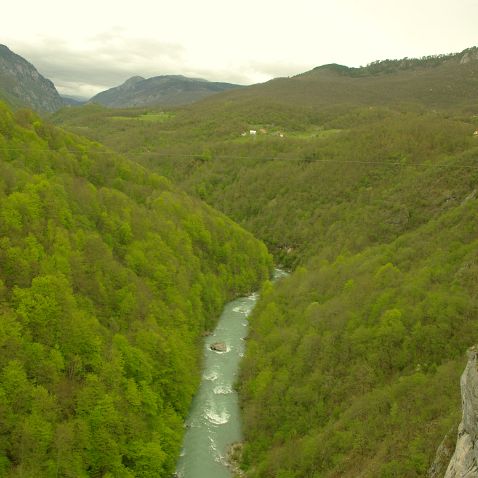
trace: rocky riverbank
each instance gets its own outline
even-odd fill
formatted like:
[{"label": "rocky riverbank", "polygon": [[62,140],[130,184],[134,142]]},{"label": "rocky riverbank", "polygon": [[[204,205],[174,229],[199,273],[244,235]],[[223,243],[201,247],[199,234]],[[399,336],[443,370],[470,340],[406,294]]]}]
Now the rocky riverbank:
[{"label": "rocky riverbank", "polygon": [[235,478],[241,478],[245,477],[245,473],[240,469],[240,464],[242,459],[243,447],[243,443],[237,442],[230,445],[227,451],[226,461],[226,465],[231,472]]}]

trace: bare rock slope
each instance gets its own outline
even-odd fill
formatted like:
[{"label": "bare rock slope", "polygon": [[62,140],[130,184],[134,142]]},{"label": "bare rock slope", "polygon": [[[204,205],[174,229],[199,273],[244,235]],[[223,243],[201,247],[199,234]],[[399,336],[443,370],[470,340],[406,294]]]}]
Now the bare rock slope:
[{"label": "bare rock slope", "polygon": [[42,113],[48,113],[53,112],[65,105],[53,83],[41,75],[33,65],[20,56],[11,51],[8,47],[0,44],[0,98],[14,107],[27,107]]},{"label": "bare rock slope", "polygon": [[446,471],[445,478],[478,478],[478,372],[477,367],[478,349],[474,346],[468,353],[469,359],[461,380],[462,408],[463,406],[462,420],[459,426],[456,447],[454,453]]}]

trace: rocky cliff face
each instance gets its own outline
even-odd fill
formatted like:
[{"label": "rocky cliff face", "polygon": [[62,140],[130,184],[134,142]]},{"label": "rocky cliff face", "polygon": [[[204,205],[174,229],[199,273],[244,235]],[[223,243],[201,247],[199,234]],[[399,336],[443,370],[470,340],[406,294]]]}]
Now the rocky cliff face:
[{"label": "rocky cliff face", "polygon": [[457,428],[455,425],[447,434],[440,444],[436,453],[435,458],[433,462],[428,471],[427,478],[443,478],[449,463],[453,455],[456,443],[456,436]]},{"label": "rocky cliff face", "polygon": [[474,61],[478,61],[478,47],[474,47],[466,50],[462,53],[462,56],[460,60],[460,64],[466,64]]},{"label": "rocky cliff face", "polygon": [[468,353],[469,359],[461,380],[462,409],[463,407],[462,420],[459,426],[456,448],[445,474],[445,478],[478,478],[478,372],[477,368],[478,348],[474,347]]},{"label": "rocky cliff face", "polygon": [[0,98],[6,101],[15,107],[27,107],[35,110],[41,113],[46,113],[55,111],[65,105],[52,82],[41,75],[33,65],[20,56],[12,52],[9,48],[4,45],[0,45]]}]

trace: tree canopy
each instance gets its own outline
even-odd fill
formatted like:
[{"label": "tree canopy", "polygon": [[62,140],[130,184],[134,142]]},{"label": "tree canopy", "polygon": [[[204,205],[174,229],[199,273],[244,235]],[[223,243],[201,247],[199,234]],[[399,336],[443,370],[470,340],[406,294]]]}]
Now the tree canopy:
[{"label": "tree canopy", "polygon": [[172,473],[181,443],[184,419],[199,380],[200,352],[199,341],[204,332],[211,329],[226,300],[257,288],[270,273],[271,259],[264,245],[220,213],[175,188],[165,179],[97,144],[51,126],[29,111],[21,110],[14,114],[0,103],[0,475],[6,477],[37,476],[167,477]]}]

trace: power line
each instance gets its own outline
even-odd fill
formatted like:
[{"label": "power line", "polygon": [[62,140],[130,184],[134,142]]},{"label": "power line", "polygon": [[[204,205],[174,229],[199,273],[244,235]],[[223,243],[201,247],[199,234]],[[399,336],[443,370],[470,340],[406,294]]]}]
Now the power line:
[{"label": "power line", "polygon": [[[231,159],[236,160],[269,161],[289,161],[294,162],[309,163],[313,162],[318,163],[347,164],[384,165],[407,166],[430,166],[430,163],[425,162],[419,163],[415,163],[396,161],[375,161],[353,160],[341,160],[313,158],[283,157],[260,157],[246,156],[224,155],[213,155],[211,160]],[[1,148],[0,151],[25,152],[50,152],[76,154],[95,154],[118,155],[126,157],[131,157],[149,155],[161,157],[180,158],[187,158],[200,160],[204,153],[190,153],[186,154],[172,153],[166,153],[150,151],[123,152],[99,150],[80,150],[64,149],[60,150],[44,149],[35,149],[31,151],[24,148]],[[478,165],[461,165],[457,164],[456,167],[468,169],[478,169]]]}]

